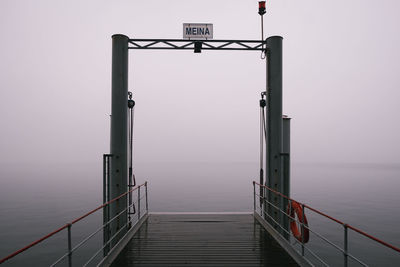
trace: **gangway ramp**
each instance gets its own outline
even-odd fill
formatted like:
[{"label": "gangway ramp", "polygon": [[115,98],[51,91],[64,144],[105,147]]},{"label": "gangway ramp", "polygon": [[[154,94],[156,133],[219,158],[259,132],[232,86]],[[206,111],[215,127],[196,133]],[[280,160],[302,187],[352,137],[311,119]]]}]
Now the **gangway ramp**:
[{"label": "gangway ramp", "polygon": [[150,215],[119,255],[113,262],[112,266],[298,266],[294,260],[289,256],[254,217],[252,213],[204,213],[200,214],[188,213],[177,213],[159,214],[155,213]]}]

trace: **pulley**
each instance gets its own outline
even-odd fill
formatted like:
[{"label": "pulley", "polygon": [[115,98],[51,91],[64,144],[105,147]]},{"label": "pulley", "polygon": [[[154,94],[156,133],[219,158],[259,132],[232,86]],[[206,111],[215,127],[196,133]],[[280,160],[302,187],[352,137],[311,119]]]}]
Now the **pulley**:
[{"label": "pulley", "polygon": [[266,100],[264,98],[266,95],[266,91],[265,91],[261,93],[260,106],[262,108],[264,108],[266,105]]},{"label": "pulley", "polygon": [[135,101],[130,99],[128,101],[128,108],[131,109],[135,106]]},{"label": "pulley", "polygon": [[131,109],[135,106],[135,102],[136,101],[132,100],[132,92],[128,92],[129,99],[128,100],[128,108]]}]

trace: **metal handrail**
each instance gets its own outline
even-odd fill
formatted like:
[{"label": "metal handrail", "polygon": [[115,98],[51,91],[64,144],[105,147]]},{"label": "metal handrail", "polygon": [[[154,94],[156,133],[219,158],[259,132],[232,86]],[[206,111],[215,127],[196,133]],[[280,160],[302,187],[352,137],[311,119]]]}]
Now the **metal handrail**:
[{"label": "metal handrail", "polygon": [[[128,227],[130,221],[129,220],[126,224],[121,227],[121,229],[116,232],[100,249],[96,251],[94,255],[82,266],[87,266],[102,250],[114,240],[114,238],[118,236],[123,229]],[[137,220],[135,224],[131,227],[137,226],[135,225],[139,223],[139,220]],[[141,218],[147,213],[147,209],[145,214],[144,212],[143,215],[143,216],[139,218]],[[125,211],[128,210],[129,207],[127,207]],[[104,224],[103,229],[105,226]],[[133,205],[132,203],[131,207]]]},{"label": "metal handrail", "polygon": [[[271,202],[270,202],[263,197],[259,197],[262,199],[263,199],[263,203],[267,203],[276,209],[283,213],[289,218],[294,221],[302,225],[302,222],[301,222],[294,217],[292,217],[284,211],[280,209]],[[306,247],[305,247],[303,243],[301,243],[302,249],[302,254],[301,254],[304,258],[304,249],[305,249],[310,252],[312,256],[313,256],[325,266],[330,266],[317,255],[312,251]],[[271,220],[281,229],[285,232],[285,233],[290,234],[290,231],[287,230],[282,226],[271,216],[268,214],[269,213],[264,211],[264,215],[265,215]],[[280,233],[275,229],[272,227],[271,229],[277,233],[278,234]],[[294,244],[299,243],[296,239]],[[328,243],[332,245],[334,244],[330,242],[329,242]],[[264,220],[267,224],[269,222],[265,220]],[[325,237],[323,240],[327,241],[326,240]],[[310,265],[313,265],[310,263],[309,261]],[[306,227],[305,224],[304,227]]]},{"label": "metal handrail", "polygon": [[[257,194],[255,195],[259,197],[264,200],[262,201],[267,203],[285,215],[292,220],[298,222],[296,223],[302,224],[299,220],[294,217],[291,216],[284,211],[279,208],[271,202],[270,202],[263,197]],[[271,220],[282,230],[286,233],[290,235],[290,232],[281,225],[271,216],[266,212],[263,213]],[[309,249],[305,247],[303,248],[306,249],[318,260],[325,266],[329,266],[317,255]],[[329,241],[325,238],[321,238],[326,241],[330,244],[334,246],[339,249],[341,249],[339,247]],[[303,226],[308,229],[310,229],[305,225]],[[279,234],[274,228],[271,229],[273,229]],[[296,243],[299,241],[295,240]]]},{"label": "metal handrail", "polygon": [[[116,215],[110,220],[105,224],[104,224],[100,227],[90,234],[74,247],[72,249],[57,260],[51,266],[50,264],[51,267],[56,265],[67,257],[67,256],[75,251],[84,244],[92,238],[96,234],[102,230],[121,215],[125,213],[128,209],[130,207],[135,204],[133,202],[133,204],[126,208]],[[119,232],[129,223],[127,223],[117,232],[115,233],[111,239],[111,240],[116,236],[120,233]]]},{"label": "metal handrail", "polygon": [[268,186],[262,185],[254,181],[255,184],[262,187],[267,189],[272,192],[292,201],[295,201],[302,205],[306,208],[319,214],[344,226],[346,225],[349,228],[360,234],[373,240],[381,244],[398,252],[400,252],[400,248],[397,247],[377,238],[369,234],[368,234],[361,230],[357,228],[343,222],[339,220],[324,213],[313,208],[308,205],[304,204],[286,196],[281,193],[270,188]]},{"label": "metal handrail", "polygon": [[[302,229],[304,227],[342,253],[343,253],[345,265],[347,266],[347,258],[349,257],[353,259],[362,265],[367,266],[366,264],[348,252],[348,238],[347,229],[350,229],[380,244],[397,252],[400,252],[400,248],[397,247],[379,239],[353,226],[347,224],[333,217],[326,214],[307,205],[297,201],[281,193],[266,186],[253,181],[254,193],[254,211],[257,212],[256,198],[258,198],[260,202],[266,203],[279,211],[292,220],[300,224]],[[311,230],[309,226],[305,224],[293,217],[285,211],[281,209],[272,203],[267,200],[264,196],[261,196],[256,193],[256,185],[260,186],[260,188],[264,188],[275,194],[284,198],[290,201],[294,201],[300,204],[303,208],[303,213],[305,208],[310,210],[343,226],[344,228],[344,248],[342,248],[332,242],[322,235],[318,233],[314,230]],[[302,255],[304,258],[304,249],[306,249],[317,259],[323,264],[327,264],[324,261],[308,248],[307,248],[303,242],[300,242],[302,247]],[[277,222],[264,210],[259,210],[262,212],[285,232],[287,233],[289,232]],[[265,220],[268,224],[270,223]],[[303,230],[302,233],[303,236]]]},{"label": "metal handrail", "polygon": [[[68,228],[68,242],[71,243],[71,226],[76,223],[84,219],[90,215],[120,199],[133,192],[137,190],[140,192],[140,188],[144,186],[146,193],[144,197],[138,199],[138,205],[140,205],[140,201],[144,198],[146,199],[146,211],[143,215],[139,217],[137,221],[142,217],[148,213],[147,183],[147,182],[137,186],[115,198],[103,204],[83,215],[75,219],[70,222],[37,240],[18,250],[1,259],[0,260],[0,264],[1,264],[10,259],[33,247],[60,232]],[[97,233],[103,229],[107,226],[118,217],[128,210],[129,207],[133,206],[136,203],[134,202],[112,218],[95,231],[85,238],[78,244],[73,248],[69,247],[69,251],[54,262],[51,266],[53,266],[57,264],[69,256],[77,249],[93,237]],[[102,249],[111,242],[111,241],[122,229],[128,225],[128,222],[106,243]],[[88,261],[90,262],[94,256]],[[99,253],[97,251],[96,255]]]}]

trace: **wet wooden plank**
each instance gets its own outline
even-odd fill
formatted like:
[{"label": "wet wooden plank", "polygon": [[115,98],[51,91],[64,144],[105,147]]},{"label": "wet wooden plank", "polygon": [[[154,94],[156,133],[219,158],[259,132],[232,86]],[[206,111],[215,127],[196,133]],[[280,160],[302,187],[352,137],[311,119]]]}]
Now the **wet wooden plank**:
[{"label": "wet wooden plank", "polygon": [[112,266],[179,266],[183,265],[190,266],[297,266],[296,262],[287,254],[254,218],[251,214],[175,214],[161,215],[151,214],[148,220],[143,225],[113,263]]}]

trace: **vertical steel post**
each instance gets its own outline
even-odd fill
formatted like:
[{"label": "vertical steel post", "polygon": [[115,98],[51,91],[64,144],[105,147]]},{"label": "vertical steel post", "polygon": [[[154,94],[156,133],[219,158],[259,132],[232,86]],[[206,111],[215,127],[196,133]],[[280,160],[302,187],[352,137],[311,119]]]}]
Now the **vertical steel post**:
[{"label": "vertical steel post", "polygon": [[[107,215],[107,206],[104,206],[103,209],[103,246],[104,244],[103,255],[106,256],[107,254],[107,249],[105,245],[108,241],[108,230],[106,225],[108,216]],[[107,202],[107,155],[103,154],[103,204]]]},{"label": "vertical steel post", "polygon": [[[303,258],[305,253],[304,248],[304,222],[301,222],[301,243],[302,251],[301,249],[302,254]],[[304,217],[305,212],[305,208],[303,203],[301,206],[302,208],[302,213]],[[304,221],[304,218],[303,219]]]},{"label": "vertical steel post", "polygon": [[[107,201],[108,203],[111,199],[110,197],[111,191],[110,187],[111,181],[111,172],[110,174],[111,166],[112,156],[111,154],[108,158],[107,165]],[[111,204],[107,205],[107,223],[108,223],[106,228],[107,232],[107,241],[108,243],[110,239],[111,234],[109,220],[110,222],[110,217],[111,211],[110,213],[110,208]],[[106,248],[107,248],[107,254],[110,250],[110,248],[111,244],[109,243],[108,244]]]},{"label": "vertical steel post", "polygon": [[[110,154],[104,154],[103,157],[103,203],[106,203],[110,201],[110,170],[112,155]],[[105,256],[107,255],[110,249],[109,238],[110,240],[110,226],[108,223],[110,220],[110,206],[109,204],[103,207],[103,243],[105,247],[104,246],[103,255]]]},{"label": "vertical steel post", "polygon": [[256,210],[256,188],[254,180],[253,183],[253,195],[254,193],[253,202],[253,211],[255,214]]},{"label": "vertical steel post", "polygon": [[[282,40],[283,38],[279,36],[273,36],[266,39],[267,57],[267,110],[268,108],[267,115],[268,126],[267,133],[267,144],[266,157],[267,183],[269,187],[279,192],[282,192],[283,183],[282,178],[281,158],[282,142]],[[280,220],[279,211],[273,208],[269,204],[268,212],[270,216],[280,224],[283,224]],[[277,207],[281,207],[280,200],[276,195],[269,192],[268,195],[268,200]],[[276,225],[273,224],[276,229],[281,232]]]},{"label": "vertical steel post", "polygon": [[[111,129],[111,153],[113,157],[111,168],[111,194],[110,198],[112,199],[126,192],[127,188],[128,168],[127,163],[127,155],[128,139],[127,132],[128,128],[127,125],[128,109],[127,105],[128,87],[128,42],[129,38],[124,35],[118,34],[112,36],[112,84]],[[127,224],[127,211],[111,223],[111,236],[112,236]],[[122,198],[111,205],[111,218],[113,218],[127,208],[127,203],[126,198]],[[113,241],[114,245],[125,233],[126,229],[121,231],[120,234]]]},{"label": "vertical steel post", "polygon": [[148,213],[148,193],[147,180],[145,183],[145,191],[146,205],[146,213]]},{"label": "vertical steel post", "polygon": [[[282,183],[283,181],[282,189],[282,193],[288,197],[290,197],[290,122],[290,118],[286,116],[283,116],[282,133],[282,151],[281,155],[282,157],[282,168],[283,176]],[[282,212],[282,225],[285,230],[289,231],[289,218]],[[285,211],[288,204],[288,199],[282,197],[281,202],[281,207],[282,211]],[[284,231],[284,237],[289,241],[289,235]]]},{"label": "vertical steel post", "polygon": [[[106,195],[107,190],[106,185],[107,187],[106,183],[107,173],[106,174],[107,169],[106,171],[107,155],[105,154],[103,154],[103,204],[107,202]],[[104,213],[104,210],[103,211]]]},{"label": "vertical steel post", "polygon": [[344,226],[344,266],[347,267],[348,265],[348,225],[346,224],[342,225]]},{"label": "vertical steel post", "polygon": [[141,186],[139,186],[138,189],[138,222],[140,219],[140,208],[141,210],[140,203],[140,192]]},{"label": "vertical steel post", "polygon": [[68,225],[68,263],[69,267],[72,267],[72,248],[71,231],[71,226],[73,225],[69,224]]}]

